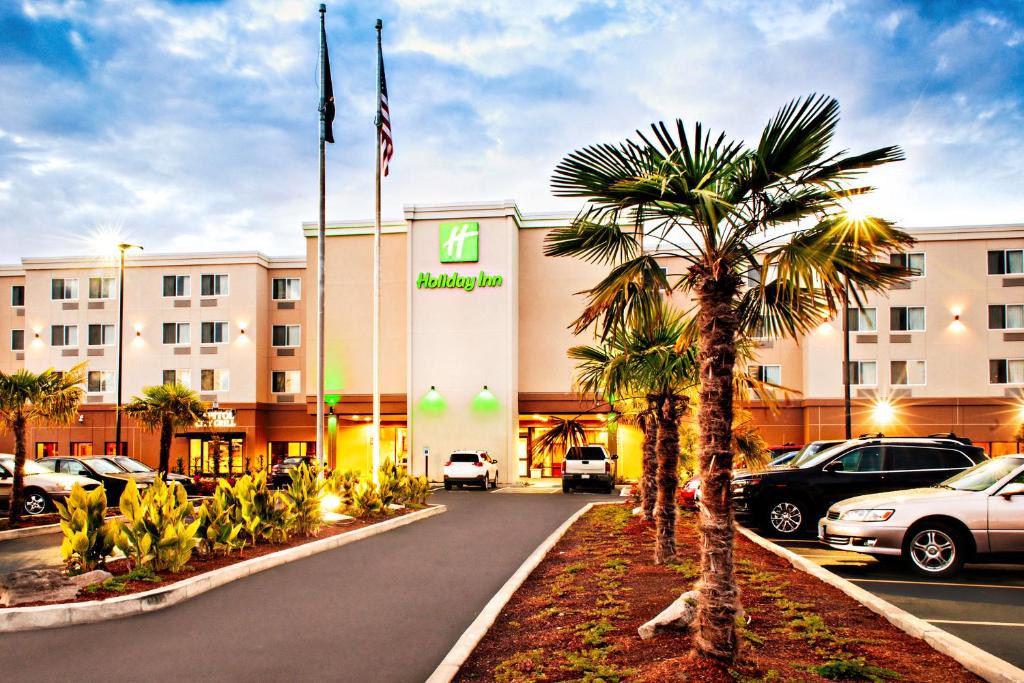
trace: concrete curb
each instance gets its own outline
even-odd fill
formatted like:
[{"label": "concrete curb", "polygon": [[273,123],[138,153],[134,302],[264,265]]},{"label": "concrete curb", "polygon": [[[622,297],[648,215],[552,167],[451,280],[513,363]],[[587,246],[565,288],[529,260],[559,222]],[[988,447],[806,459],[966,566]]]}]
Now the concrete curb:
[{"label": "concrete curb", "polygon": [[365,527],[247,560],[148,591],[97,601],[0,609],[0,633],[62,627],[128,617],[162,609],[187,600],[212,589],[259,572],[306,557],[330,550],[445,512],[445,505],[438,505]]},{"label": "concrete curb", "polygon": [[62,533],[59,524],[44,525],[20,528],[5,530],[0,532],[0,542],[51,534],[56,533]]},{"label": "concrete curb", "polygon": [[909,635],[923,640],[933,648],[955,660],[967,669],[990,683],[1024,683],[1024,671],[1001,659],[913,615],[805,558],[789,550],[771,542],[743,527],[737,526],[738,531],[751,542],[787,560],[790,564],[841,591],[872,611],[882,616],[895,626]]},{"label": "concrete curb", "polygon": [[555,545],[580,517],[597,505],[618,504],[618,501],[596,501],[587,504],[571,516],[541,543],[520,566],[484,607],[427,680],[426,683],[450,683],[468,658],[492,626],[503,608]]}]

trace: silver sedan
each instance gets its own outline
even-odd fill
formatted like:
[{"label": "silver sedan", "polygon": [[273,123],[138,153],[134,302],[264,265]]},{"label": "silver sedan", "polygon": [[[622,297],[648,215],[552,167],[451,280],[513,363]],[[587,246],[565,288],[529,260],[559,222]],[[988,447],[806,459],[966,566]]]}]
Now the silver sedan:
[{"label": "silver sedan", "polygon": [[987,460],[933,487],[867,495],[841,501],[830,508],[818,526],[818,539],[835,549],[865,553],[884,558],[901,558],[918,574],[933,577],[946,577],[954,574],[968,561],[1024,561],[1024,455],[1014,455]]}]

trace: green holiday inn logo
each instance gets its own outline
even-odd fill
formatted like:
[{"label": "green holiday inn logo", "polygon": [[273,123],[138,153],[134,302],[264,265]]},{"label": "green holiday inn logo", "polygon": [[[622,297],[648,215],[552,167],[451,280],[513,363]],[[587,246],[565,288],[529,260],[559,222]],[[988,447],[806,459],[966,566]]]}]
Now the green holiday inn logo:
[{"label": "green holiday inn logo", "polygon": [[440,224],[440,263],[476,263],[479,259],[479,222],[449,222]]}]

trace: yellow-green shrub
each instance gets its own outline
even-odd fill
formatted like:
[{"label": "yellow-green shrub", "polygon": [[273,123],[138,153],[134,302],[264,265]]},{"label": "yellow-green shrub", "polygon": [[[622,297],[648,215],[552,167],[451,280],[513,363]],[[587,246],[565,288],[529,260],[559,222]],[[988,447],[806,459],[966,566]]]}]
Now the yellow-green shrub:
[{"label": "yellow-green shrub", "polygon": [[61,554],[66,567],[71,575],[86,572],[102,566],[107,555],[113,550],[117,531],[117,523],[106,519],[106,495],[104,487],[100,486],[90,492],[86,492],[79,484],[75,483],[65,505],[59,501],[54,501],[60,516],[60,527],[64,536],[61,547]]},{"label": "yellow-green shrub", "polygon": [[424,475],[417,477],[410,476],[407,481],[408,499],[406,504],[413,507],[423,507],[427,504],[427,499],[430,493],[430,484],[428,478]]},{"label": "yellow-green shrub", "polygon": [[200,525],[197,531],[197,535],[200,541],[199,547],[202,552],[220,552],[229,553],[232,549],[244,547],[244,541],[238,538],[244,525],[234,522],[234,505],[227,482],[222,479],[213,496],[204,500],[198,511],[198,517]]},{"label": "yellow-green shrub", "polygon": [[341,508],[347,508],[351,506],[352,502],[352,490],[361,478],[359,471],[348,470],[344,471],[338,470],[334,470],[325,482],[325,493],[337,496],[339,498]]},{"label": "yellow-green shrub", "polygon": [[293,522],[295,532],[308,536],[315,534],[321,527],[323,520],[321,505],[321,494],[324,488],[324,482],[318,478],[318,468],[310,468],[304,463],[289,470],[290,483],[281,491],[290,504],[290,508],[294,517]]},{"label": "yellow-green shrub", "polygon": [[[176,482],[168,485],[158,476],[144,493],[140,494],[134,481],[130,479],[120,499],[120,509],[126,519],[120,525],[115,541],[118,548],[131,559],[136,567],[152,564],[154,570],[181,571],[191,557],[192,552],[199,542],[197,535],[201,522],[188,500],[184,488]],[[195,517],[190,523],[186,520]]]},{"label": "yellow-green shrub", "polygon": [[379,512],[383,509],[383,504],[380,496],[378,487],[369,480],[360,480],[352,490],[352,504],[350,510],[354,516],[361,516],[365,514]]}]

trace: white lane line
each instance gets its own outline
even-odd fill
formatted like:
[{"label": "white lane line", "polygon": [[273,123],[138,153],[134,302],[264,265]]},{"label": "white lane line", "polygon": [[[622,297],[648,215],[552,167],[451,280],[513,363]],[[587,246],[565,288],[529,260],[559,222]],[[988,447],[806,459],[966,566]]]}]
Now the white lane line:
[{"label": "white lane line", "polygon": [[1006,627],[1024,627],[1024,623],[1006,622],[969,621],[934,619],[927,619],[927,623],[938,624],[967,625]]},{"label": "white lane line", "polygon": [[1016,590],[1024,590],[1024,586],[991,584],[957,583],[922,581],[896,580],[876,579],[866,579],[850,578],[847,580],[857,583],[877,583],[900,584],[952,587],[979,588],[1011,589]]}]

